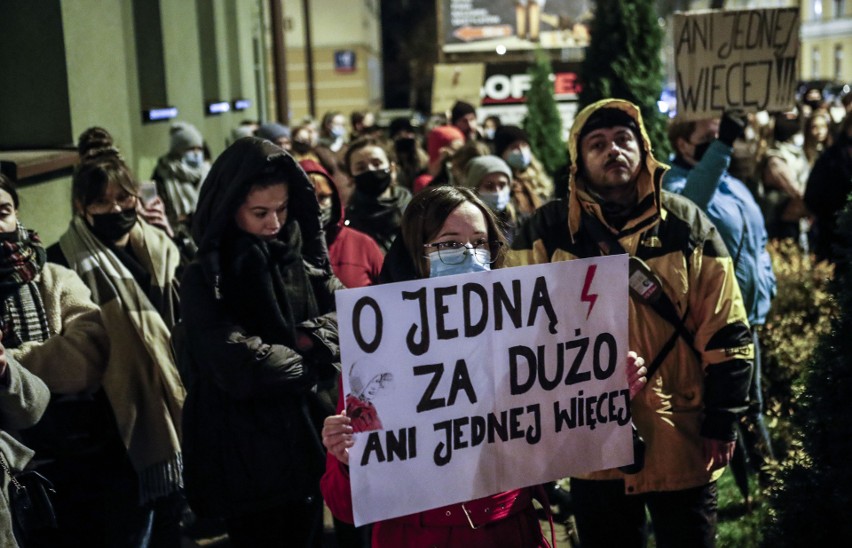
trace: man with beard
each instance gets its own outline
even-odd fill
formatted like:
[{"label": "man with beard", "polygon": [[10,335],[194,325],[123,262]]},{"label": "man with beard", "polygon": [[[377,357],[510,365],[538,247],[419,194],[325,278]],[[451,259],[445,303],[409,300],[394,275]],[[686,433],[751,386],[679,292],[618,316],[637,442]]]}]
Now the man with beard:
[{"label": "man with beard", "polygon": [[568,201],[551,201],[537,210],[516,235],[509,259],[513,264],[533,264],[619,253],[630,253],[631,285],[637,280],[652,285],[657,305],[636,291],[629,300],[629,347],[648,359],[648,386],[631,403],[631,413],[639,435],[647,442],[642,470],[605,470],[570,479],[577,527],[582,546],[646,546],[646,509],[650,514],[657,546],[714,546],[717,515],[717,482],[734,453],[737,419],[746,409],[754,353],[747,318],[730,257],[714,226],[693,202],[661,190],[661,179],[667,168],[654,158],[638,106],[624,100],[606,99],[585,107],[576,118],[567,144],[572,161]]}]

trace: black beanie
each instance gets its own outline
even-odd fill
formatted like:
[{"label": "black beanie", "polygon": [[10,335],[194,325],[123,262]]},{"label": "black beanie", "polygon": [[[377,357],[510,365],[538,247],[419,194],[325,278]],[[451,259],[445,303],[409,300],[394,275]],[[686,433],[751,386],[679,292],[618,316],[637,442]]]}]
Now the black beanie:
[{"label": "black beanie", "polygon": [[506,149],[513,143],[517,141],[523,141],[529,144],[529,138],[526,132],[520,127],[512,125],[503,125],[498,128],[495,133],[493,143],[495,155],[501,157]]},{"label": "black beanie", "polygon": [[642,142],[638,126],[635,120],[626,112],[618,108],[606,107],[598,110],[591,114],[581,129],[577,142],[579,147],[584,137],[589,133],[597,129],[621,126],[630,128],[635,134],[637,141]]},{"label": "black beanie", "polygon": [[409,117],[397,117],[392,120],[389,125],[389,133],[390,137],[394,137],[398,133],[404,131],[415,131]]},{"label": "black beanie", "polygon": [[458,100],[454,105],[451,112],[451,124],[455,124],[458,120],[467,115],[476,113],[474,106],[466,102]]}]

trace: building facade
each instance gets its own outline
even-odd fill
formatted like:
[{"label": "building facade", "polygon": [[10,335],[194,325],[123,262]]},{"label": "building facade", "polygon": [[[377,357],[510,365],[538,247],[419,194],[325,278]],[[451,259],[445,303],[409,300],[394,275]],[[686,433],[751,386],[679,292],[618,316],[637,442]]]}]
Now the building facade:
[{"label": "building facade", "polygon": [[92,126],[104,126],[114,137],[117,146],[140,179],[151,177],[157,158],[168,150],[170,122],[188,121],[200,129],[214,158],[225,148],[232,130],[244,119],[283,122],[332,110],[378,109],[381,104],[381,48],[379,26],[379,1],[285,0],[38,0],[35,2],[0,2],[0,70],[7,85],[0,87],[0,157],[16,176],[22,200],[21,215],[27,225],[38,230],[49,245],[63,233],[71,216],[71,171],[78,158],[73,148],[80,133]]}]

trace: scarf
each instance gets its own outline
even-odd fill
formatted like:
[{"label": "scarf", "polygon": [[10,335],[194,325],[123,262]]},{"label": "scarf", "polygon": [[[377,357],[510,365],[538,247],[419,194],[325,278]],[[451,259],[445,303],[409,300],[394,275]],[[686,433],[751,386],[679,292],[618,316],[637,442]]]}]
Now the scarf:
[{"label": "scarf", "polygon": [[211,167],[206,162],[197,168],[193,168],[185,164],[179,159],[175,159],[167,155],[160,158],[155,170],[157,178],[162,182],[162,190],[165,190],[164,200],[169,221],[173,224],[186,218],[194,213],[198,202],[200,187]]},{"label": "scarf", "polygon": [[163,232],[140,221],[131,230],[129,243],[136,257],[148,270],[151,276],[151,288],[147,295],[115,254],[94,235],[80,216],[75,216],[59,243],[62,251],[71,266],[91,290],[93,300],[100,305],[104,323],[111,343],[108,364],[103,380],[103,386],[115,416],[120,435],[139,479],[140,505],[174,492],[183,487],[180,445],[181,413],[185,397],[185,391],[176,368],[170,346],[170,328],[175,322],[172,303],[173,279],[180,257],[176,247]]},{"label": "scarf", "polygon": [[319,308],[300,253],[301,237],[298,224],[289,222],[276,240],[268,241],[241,231],[225,238],[222,251],[223,291],[225,303],[243,327],[266,342],[295,346],[295,329],[298,324],[319,315]]},{"label": "scarf", "polygon": [[34,231],[28,231],[19,222],[15,231],[0,240],[0,300],[0,331],[2,335],[2,345],[8,348],[17,348],[24,342],[44,342],[50,335],[45,310],[38,287],[34,281],[40,273],[45,262],[46,254],[39,237]]},{"label": "scarf", "polygon": [[378,199],[364,194],[356,190],[352,195],[345,216],[349,225],[353,228],[369,235],[379,244],[385,254],[388,250],[400,226],[403,213],[411,198],[411,194],[406,190],[393,185],[390,196]]}]

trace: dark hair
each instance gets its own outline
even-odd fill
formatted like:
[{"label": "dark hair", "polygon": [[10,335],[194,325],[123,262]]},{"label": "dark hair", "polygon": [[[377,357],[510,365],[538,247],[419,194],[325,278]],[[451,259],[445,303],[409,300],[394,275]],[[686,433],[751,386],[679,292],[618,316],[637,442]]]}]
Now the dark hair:
[{"label": "dark hair", "polygon": [[102,127],[95,126],[87,129],[79,135],[77,149],[81,159],[91,151],[112,147],[114,147],[114,140],[110,133]]},{"label": "dark hair", "polygon": [[[470,202],[483,213],[488,230],[489,240],[502,241],[505,248],[506,242],[505,237],[497,219],[489,207],[482,202],[473,191],[467,188],[442,185],[425,188],[416,194],[406,208],[401,224],[401,238],[420,278],[427,278],[430,273],[426,270],[423,246],[439,233],[446,220],[453,211],[465,202]],[[491,267],[498,268],[503,266],[505,259],[501,252]]]},{"label": "dark hair", "polygon": [[667,133],[669,142],[674,153],[679,156],[678,147],[678,139],[683,139],[688,141],[695,130],[697,123],[696,121],[677,121],[673,118],[668,127]]},{"label": "dark hair", "polygon": [[12,198],[14,207],[17,210],[19,207],[19,199],[18,194],[15,188],[14,184],[11,179],[4,174],[0,173],[0,189],[9,193]]},{"label": "dark hair", "polygon": [[327,126],[332,123],[333,120],[336,116],[344,114],[339,111],[329,111],[324,114],[320,124],[319,131],[321,135],[329,135],[329,130]]},{"label": "dark hair", "polygon": [[130,194],[139,196],[139,183],[114,147],[97,149],[88,149],[74,173],[72,183],[72,197],[75,205],[84,208],[103,197],[110,182],[113,182]]},{"label": "dark hair", "polygon": [[384,151],[389,161],[393,157],[384,145],[384,141],[372,136],[364,136],[356,139],[348,144],[344,157],[344,165],[346,173],[351,176],[351,168],[350,163],[352,154],[356,151],[370,146],[374,146],[379,148]]}]

